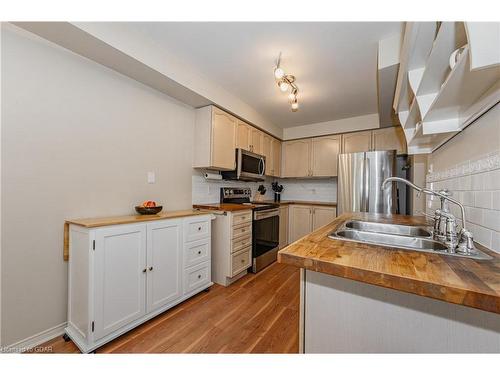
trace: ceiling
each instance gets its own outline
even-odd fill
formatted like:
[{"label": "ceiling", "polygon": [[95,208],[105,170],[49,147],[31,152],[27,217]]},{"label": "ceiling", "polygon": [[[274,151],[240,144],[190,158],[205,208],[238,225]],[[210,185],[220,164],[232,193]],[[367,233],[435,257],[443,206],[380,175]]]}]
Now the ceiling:
[{"label": "ceiling", "polygon": [[[201,22],[191,23],[181,22],[139,23],[121,24],[131,31],[139,33],[151,39],[159,48],[163,48],[178,59],[248,104],[274,124],[283,128],[370,114],[377,112],[377,55],[378,41],[402,32],[402,22],[383,22],[273,23],[238,23]],[[281,50],[282,54],[281,65],[287,73],[295,74],[299,88],[299,112],[291,112],[286,95],[280,92],[274,81],[273,72],[275,61]]]}]

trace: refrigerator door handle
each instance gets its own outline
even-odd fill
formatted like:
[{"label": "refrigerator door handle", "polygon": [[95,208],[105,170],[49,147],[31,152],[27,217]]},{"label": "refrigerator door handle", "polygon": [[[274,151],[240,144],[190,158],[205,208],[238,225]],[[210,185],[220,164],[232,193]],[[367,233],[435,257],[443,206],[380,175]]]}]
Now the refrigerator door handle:
[{"label": "refrigerator door handle", "polygon": [[369,212],[369,208],[370,182],[370,159],[365,157],[364,162],[364,187],[363,191],[364,201],[364,212]]}]

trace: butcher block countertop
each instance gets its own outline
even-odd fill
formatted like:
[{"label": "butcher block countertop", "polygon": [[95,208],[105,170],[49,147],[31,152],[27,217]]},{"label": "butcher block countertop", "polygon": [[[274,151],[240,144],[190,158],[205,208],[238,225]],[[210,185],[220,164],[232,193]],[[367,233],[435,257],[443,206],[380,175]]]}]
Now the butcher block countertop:
[{"label": "butcher block countertop", "polygon": [[334,221],[279,251],[278,258],[279,262],[314,271],[402,291],[500,314],[500,255],[493,252],[476,243],[479,249],[494,258],[490,260],[477,260],[460,257],[396,249],[374,245],[331,239],[327,236],[346,220],[355,219],[388,223],[415,225],[425,225],[425,218],[399,215],[383,215],[359,213],[348,213],[340,216]]},{"label": "butcher block countertop", "polygon": [[201,215],[205,215],[208,213],[197,210],[189,209],[188,210],[172,211],[167,211],[154,215],[131,215],[80,219],[70,219],[65,221],[64,226],[63,258],[65,261],[69,260],[69,225],[72,224],[88,228],[92,228],[113,225],[137,223],[167,219],[178,218]]},{"label": "butcher block countertop", "polygon": [[[221,211],[229,211],[227,212],[246,210],[254,208],[255,206],[251,204],[245,204],[223,203],[216,203],[212,204],[197,204],[193,205],[194,209],[208,210]],[[271,200],[263,200],[255,203],[273,203],[281,205],[299,204],[310,205],[336,207],[336,203],[332,202],[322,202],[304,201],[290,200],[278,202],[275,202]]]},{"label": "butcher block countertop", "polygon": [[334,202],[330,202],[312,201],[289,200],[283,200],[279,202],[275,202],[270,200],[265,200],[267,201],[263,201],[263,203],[276,203],[283,206],[288,205],[296,204],[297,205],[306,205],[321,206],[336,207],[338,203]]}]

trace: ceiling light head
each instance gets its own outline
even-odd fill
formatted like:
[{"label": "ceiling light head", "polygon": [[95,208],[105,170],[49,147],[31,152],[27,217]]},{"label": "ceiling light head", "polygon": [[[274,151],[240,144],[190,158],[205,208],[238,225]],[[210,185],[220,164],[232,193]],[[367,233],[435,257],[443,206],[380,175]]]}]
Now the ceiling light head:
[{"label": "ceiling light head", "polygon": [[282,92],[286,92],[289,88],[289,83],[287,81],[283,80],[279,83],[279,87],[281,91]]},{"label": "ceiling light head", "polygon": [[291,104],[291,108],[292,112],[296,112],[298,110],[299,106],[298,102],[296,101]]},{"label": "ceiling light head", "polygon": [[297,101],[297,89],[293,89],[291,93],[288,96],[289,103],[293,103]]},{"label": "ceiling light head", "polygon": [[281,80],[285,75],[285,74],[284,70],[278,67],[277,66],[274,70],[274,75],[276,80]]}]

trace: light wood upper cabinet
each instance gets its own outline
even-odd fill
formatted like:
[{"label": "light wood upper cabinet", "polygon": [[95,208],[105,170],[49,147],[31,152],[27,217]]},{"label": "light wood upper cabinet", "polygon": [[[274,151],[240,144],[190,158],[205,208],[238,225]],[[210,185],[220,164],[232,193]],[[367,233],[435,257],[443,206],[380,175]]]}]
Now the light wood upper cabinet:
[{"label": "light wood upper cabinet", "polygon": [[313,231],[321,227],[330,223],[335,219],[336,215],[336,207],[317,206],[319,207],[313,207],[313,222],[312,229]]},{"label": "light wood upper cabinet", "polygon": [[341,135],[336,135],[334,136],[330,136],[314,138],[312,139],[311,166],[313,176],[322,177],[337,176],[337,162],[341,147]]},{"label": "light wood upper cabinet", "polygon": [[240,148],[245,150],[250,151],[251,141],[251,137],[252,127],[246,123],[242,121],[238,120],[237,123],[237,131],[236,144],[236,148]]},{"label": "light wood upper cabinet", "polygon": [[311,155],[311,139],[300,139],[302,140],[288,141],[283,143],[283,166],[282,177],[306,177],[311,175],[310,161]]},{"label": "light wood upper cabinet", "polygon": [[280,177],[281,175],[281,169],[282,147],[282,142],[277,139],[273,138],[271,144],[272,166],[272,171],[271,175],[276,177]]},{"label": "light wood upper cabinet", "polygon": [[312,207],[303,205],[291,205],[289,208],[289,242],[291,243],[303,237],[311,232],[312,228]]},{"label": "light wood upper cabinet", "polygon": [[273,160],[271,151],[271,147],[272,137],[266,134],[262,134],[262,155],[264,155],[266,159],[266,164],[265,175],[269,175],[268,176],[272,175],[273,165]]},{"label": "light wood upper cabinet", "polygon": [[342,134],[342,153],[350,153],[367,151],[371,150],[372,143],[371,138],[372,140],[372,131],[361,131],[363,132],[348,133]]},{"label": "light wood upper cabinet", "polygon": [[237,119],[233,116],[213,106],[209,106],[198,109],[196,113],[194,158],[193,167],[220,170],[235,170],[235,156],[237,125]]},{"label": "light wood upper cabinet", "polygon": [[251,132],[251,136],[250,151],[261,155],[263,154],[262,149],[263,136],[263,132],[257,129],[252,127]]},{"label": "light wood upper cabinet", "polygon": [[373,150],[397,150],[397,154],[406,154],[406,140],[403,131],[403,129],[399,126],[393,127],[384,128],[373,131]]}]

